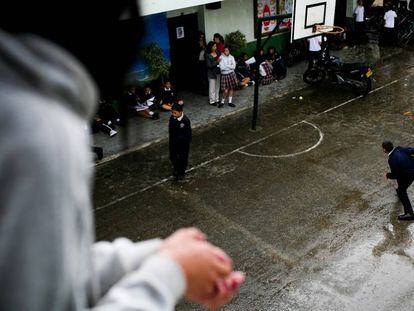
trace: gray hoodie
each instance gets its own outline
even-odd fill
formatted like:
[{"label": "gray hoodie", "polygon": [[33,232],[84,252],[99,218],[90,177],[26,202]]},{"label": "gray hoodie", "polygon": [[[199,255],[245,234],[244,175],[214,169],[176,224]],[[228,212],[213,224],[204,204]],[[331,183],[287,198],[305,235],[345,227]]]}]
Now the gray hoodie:
[{"label": "gray hoodie", "polygon": [[186,285],[182,270],[173,260],[158,253],[160,240],[153,240],[137,243],[121,238],[111,242],[94,242],[91,200],[91,185],[92,167],[89,137],[84,128],[95,109],[96,97],[96,88],[84,68],[68,53],[51,43],[31,35],[15,37],[0,30],[0,260],[0,310],[58,311],[63,310],[172,310],[178,299],[183,295]]}]

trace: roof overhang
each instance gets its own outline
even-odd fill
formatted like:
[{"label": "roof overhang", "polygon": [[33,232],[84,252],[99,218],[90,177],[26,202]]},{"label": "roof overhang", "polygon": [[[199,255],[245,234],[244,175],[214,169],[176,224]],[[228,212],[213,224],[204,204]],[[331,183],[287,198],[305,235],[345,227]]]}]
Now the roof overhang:
[{"label": "roof overhang", "polygon": [[222,0],[141,0],[140,3],[141,15],[144,16],[158,13],[165,12],[191,7],[202,5],[210,3],[224,1]]}]

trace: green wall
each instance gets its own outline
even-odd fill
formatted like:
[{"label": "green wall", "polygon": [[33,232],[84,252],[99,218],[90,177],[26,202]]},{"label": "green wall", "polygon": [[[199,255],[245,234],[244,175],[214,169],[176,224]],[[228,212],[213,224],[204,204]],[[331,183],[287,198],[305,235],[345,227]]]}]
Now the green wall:
[{"label": "green wall", "polygon": [[[284,52],[287,45],[290,41],[290,32],[284,32],[271,37],[264,48],[266,53],[268,46],[274,46],[279,53],[283,53]],[[256,41],[252,41],[252,42],[247,43],[247,46],[239,51],[237,51],[233,54],[236,56],[240,55],[241,52],[246,52],[249,56],[253,56],[255,54],[256,50]],[[266,38],[268,37],[263,37],[262,40],[262,45]]]}]

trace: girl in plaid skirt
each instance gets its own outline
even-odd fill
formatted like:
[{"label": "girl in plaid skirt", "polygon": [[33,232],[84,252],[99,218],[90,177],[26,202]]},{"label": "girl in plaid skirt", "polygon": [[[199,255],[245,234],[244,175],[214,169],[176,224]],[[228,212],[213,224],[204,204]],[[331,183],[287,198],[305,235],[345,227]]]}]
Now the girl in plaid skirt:
[{"label": "girl in plaid skirt", "polygon": [[267,55],[265,61],[262,62],[259,67],[260,77],[261,75],[261,81],[262,85],[266,85],[272,83],[273,81],[273,68],[271,64],[272,58],[270,55]]},{"label": "girl in plaid skirt", "polygon": [[235,73],[236,63],[234,57],[230,53],[229,47],[226,46],[224,49],[224,53],[221,55],[219,64],[221,72],[221,88],[223,91],[223,96],[221,102],[218,107],[220,108],[224,106],[225,100],[228,97],[228,104],[231,108],[236,106],[232,103],[233,89],[238,86],[238,82],[237,77]]}]

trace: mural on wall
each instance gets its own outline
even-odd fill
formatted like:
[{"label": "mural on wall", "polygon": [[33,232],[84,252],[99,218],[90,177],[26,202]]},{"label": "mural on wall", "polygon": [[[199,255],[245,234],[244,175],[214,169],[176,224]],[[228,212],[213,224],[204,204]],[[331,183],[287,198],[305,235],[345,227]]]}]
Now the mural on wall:
[{"label": "mural on wall", "polygon": [[[166,60],[170,60],[170,47],[166,13],[162,13],[143,17],[146,32],[141,40],[140,49],[151,43],[156,43],[163,51],[163,55]],[[151,79],[148,65],[142,58],[137,55],[137,58],[132,67],[126,79],[128,83],[138,84],[142,84],[149,81]]]},{"label": "mural on wall", "polygon": [[[275,16],[281,14],[285,14],[292,13],[293,0],[254,0],[255,10],[255,37],[257,37],[257,18]],[[267,35],[273,31],[277,24],[277,20],[273,20],[269,21],[262,22],[262,35]],[[291,23],[291,19],[285,19],[280,25],[280,31],[285,31],[290,29]]]},{"label": "mural on wall", "polygon": [[[293,0],[279,0],[278,10],[278,14],[292,14],[293,10]],[[292,24],[292,19],[290,18],[282,21],[282,22],[280,25],[280,29],[290,29]]]}]

